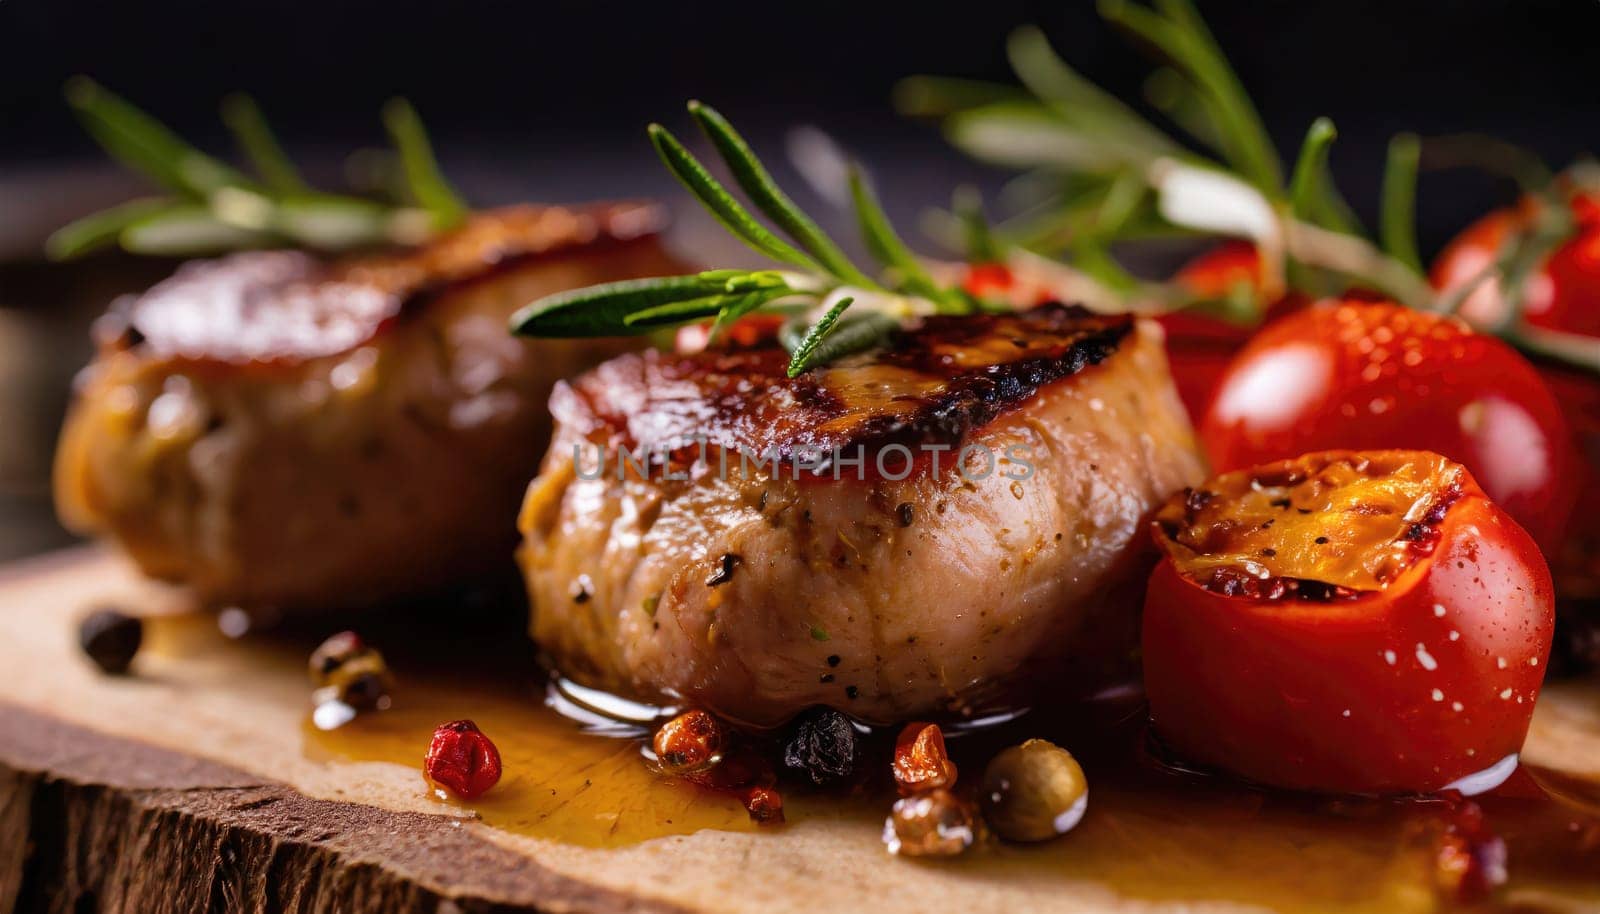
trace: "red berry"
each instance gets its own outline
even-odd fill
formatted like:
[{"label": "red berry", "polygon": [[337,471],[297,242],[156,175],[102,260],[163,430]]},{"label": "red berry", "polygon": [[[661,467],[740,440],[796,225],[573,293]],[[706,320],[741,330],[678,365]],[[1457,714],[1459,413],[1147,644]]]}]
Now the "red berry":
[{"label": "red berry", "polygon": [[502,771],[501,758],[493,742],[471,720],[457,720],[440,725],[435,732],[425,759],[424,772],[431,784],[448,789],[462,799],[471,800],[483,795],[499,781]]}]

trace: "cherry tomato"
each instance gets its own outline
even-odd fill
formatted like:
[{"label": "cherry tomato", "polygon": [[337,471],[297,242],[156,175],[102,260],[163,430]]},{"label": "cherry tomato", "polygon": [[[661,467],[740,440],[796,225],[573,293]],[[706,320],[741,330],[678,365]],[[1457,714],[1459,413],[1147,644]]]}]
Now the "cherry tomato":
[{"label": "cherry tomato", "polygon": [[[1241,294],[1241,289],[1258,299],[1263,282],[1263,268],[1258,249],[1250,242],[1234,240],[1222,243],[1189,261],[1173,276],[1173,280],[1199,298],[1222,299]],[[1240,339],[1248,335],[1248,330],[1241,330],[1228,336]],[[1222,327],[1238,329],[1236,325],[1213,321]],[[1171,316],[1180,319],[1190,315],[1185,311]],[[1264,308],[1273,302],[1258,302]]]},{"label": "cherry tomato", "polygon": [[[758,312],[741,318],[724,328],[718,344],[730,348],[742,348],[756,346],[774,337],[785,320],[782,315],[764,312]],[[711,322],[680,326],[674,336],[674,349],[681,353],[693,353],[705,350],[710,343]]]},{"label": "cherry tomato", "polygon": [[966,265],[959,279],[961,287],[969,294],[981,300],[1002,303],[1014,308],[1027,309],[1068,297],[1055,288],[1056,277],[1039,270],[1017,269],[1008,264],[995,262],[980,262]]},{"label": "cherry tomato", "polygon": [[[1600,197],[1582,193],[1572,195],[1570,203],[1577,231],[1551,253],[1527,279],[1523,292],[1523,314],[1528,323],[1548,329],[1600,337]],[[1430,272],[1434,286],[1446,292],[1471,281],[1497,260],[1510,233],[1527,230],[1536,215],[1539,204],[1530,199],[1516,207],[1493,211],[1458,235],[1442,252]],[[1482,325],[1498,323],[1506,310],[1498,280],[1489,278],[1469,295],[1460,313],[1470,321]]]},{"label": "cherry tomato", "polygon": [[[1161,315],[1158,319],[1167,333],[1166,343],[1173,376],[1182,401],[1194,419],[1200,418],[1233,356],[1258,327],[1229,321],[1198,311],[1186,310]],[[1173,277],[1173,281],[1202,299],[1223,299],[1240,294],[1241,286],[1256,297],[1257,312],[1271,318],[1305,305],[1303,296],[1291,292],[1272,301],[1260,301],[1263,273],[1258,249],[1246,241],[1229,241],[1215,247],[1185,264]]]},{"label": "cherry tomato", "polygon": [[[1553,330],[1600,337],[1600,196],[1579,193],[1570,198],[1577,231],[1551,254],[1527,280],[1524,290],[1524,317],[1529,323]],[[1524,230],[1536,214],[1537,203],[1526,199],[1519,206],[1492,212],[1462,232],[1442,252],[1431,271],[1434,286],[1449,291],[1472,279],[1494,261],[1511,230]],[[1600,486],[1581,486],[1578,511],[1559,550],[1550,556],[1562,598],[1600,599]],[[1556,394],[1579,441],[1589,479],[1600,478],[1600,379],[1577,370],[1541,365],[1541,373]],[[1505,307],[1498,283],[1491,280],[1478,287],[1463,304],[1462,313],[1470,322],[1491,323],[1501,320]]]},{"label": "cherry tomato", "polygon": [[1142,638],[1146,685],[1155,732],[1181,757],[1264,784],[1322,792],[1383,793],[1488,789],[1513,770],[1539,692],[1551,643],[1554,613],[1551,576],[1532,538],[1486,496],[1467,469],[1436,454],[1412,451],[1321,452],[1225,474],[1175,496],[1157,513],[1152,532],[1163,555],[1147,589]]},{"label": "cherry tomato", "polygon": [[1524,358],[1496,338],[1475,333],[1464,322],[1387,303],[1345,300],[1320,303],[1271,323],[1243,348],[1226,373],[1199,427],[1202,440],[1215,468],[1224,471],[1329,448],[1433,450],[1467,466],[1494,500],[1553,553],[1570,516],[1581,480],[1570,429],[1546,383]]}]

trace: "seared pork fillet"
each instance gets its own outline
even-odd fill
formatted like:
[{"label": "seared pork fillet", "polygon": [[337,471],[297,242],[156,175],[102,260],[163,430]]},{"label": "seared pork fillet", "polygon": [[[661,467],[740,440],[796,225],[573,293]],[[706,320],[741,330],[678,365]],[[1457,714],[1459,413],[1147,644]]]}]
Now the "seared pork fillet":
[{"label": "seared pork fillet", "polygon": [[576,681],[647,701],[700,707],[752,725],[773,725],[812,705],[831,705],[869,722],[887,723],[928,715],[974,715],[1027,703],[1038,688],[1088,680],[1123,661],[1136,632],[1130,600],[1111,598],[1144,568],[1144,517],[1173,491],[1200,480],[1205,472],[1153,324],[1050,307],[1019,315],[925,319],[883,350],[851,357],[791,379],[784,376],[788,355],[774,344],[684,356],[651,352],[623,355],[555,389],[556,437],[523,507],[521,561],[534,607],[531,633],[560,670]]},{"label": "seared pork fillet", "polygon": [[95,329],[100,352],[84,374],[64,431],[56,468],[56,498],[62,518],[77,530],[109,533],[150,576],[187,584],[206,603],[289,609],[370,604],[431,589],[510,562],[516,503],[551,431],[547,399],[554,382],[631,347],[624,341],[527,341],[508,336],[506,322],[514,309],[542,295],[600,281],[682,271],[657,243],[658,210],[641,205],[601,205],[583,208],[521,207],[479,214],[459,229],[419,248],[326,262],[292,251],[246,253],[187,265],[145,294],[117,303]]}]

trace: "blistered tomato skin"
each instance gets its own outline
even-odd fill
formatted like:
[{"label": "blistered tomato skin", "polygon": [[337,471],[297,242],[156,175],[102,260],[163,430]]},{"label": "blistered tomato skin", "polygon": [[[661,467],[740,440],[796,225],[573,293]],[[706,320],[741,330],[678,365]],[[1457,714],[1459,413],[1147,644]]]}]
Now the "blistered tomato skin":
[{"label": "blistered tomato skin", "polygon": [[1465,465],[1499,506],[1506,510],[1548,550],[1559,545],[1576,499],[1581,473],[1568,424],[1544,381],[1523,357],[1495,338],[1473,332],[1464,322],[1381,302],[1333,301],[1307,308],[1268,325],[1234,358],[1200,424],[1200,436],[1215,469],[1225,471],[1331,448],[1373,449],[1408,448],[1434,451]]},{"label": "blistered tomato skin", "polygon": [[1445,511],[1430,554],[1420,555],[1385,588],[1327,600],[1232,596],[1204,586],[1182,573],[1161,533],[1155,537],[1166,553],[1150,579],[1143,624],[1145,679],[1154,727],[1164,742],[1182,758],[1262,784],[1317,792],[1379,794],[1438,791],[1497,765],[1520,750],[1542,682],[1553,630],[1553,593],[1548,570],[1531,538],[1468,478]]}]

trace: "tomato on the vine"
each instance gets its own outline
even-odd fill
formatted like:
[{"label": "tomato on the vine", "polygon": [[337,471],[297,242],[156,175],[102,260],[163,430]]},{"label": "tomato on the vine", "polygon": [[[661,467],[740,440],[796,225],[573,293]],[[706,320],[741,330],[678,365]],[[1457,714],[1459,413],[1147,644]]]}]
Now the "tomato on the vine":
[{"label": "tomato on the vine", "polygon": [[[1569,198],[1575,233],[1551,252],[1527,278],[1523,291],[1524,319],[1530,324],[1546,329],[1600,338],[1600,195],[1576,192]],[[1446,292],[1472,281],[1495,261],[1512,232],[1526,230],[1537,215],[1539,203],[1529,198],[1517,206],[1492,212],[1464,230],[1441,253],[1430,274],[1435,286]],[[1560,548],[1550,556],[1561,596],[1587,600],[1600,599],[1600,486],[1583,486],[1574,520]],[[1590,480],[1600,478],[1600,378],[1580,370],[1545,364],[1540,368],[1576,434]],[[1488,279],[1467,297],[1461,309],[1466,319],[1485,324],[1503,321],[1506,307],[1498,280]]]},{"label": "tomato on the vine", "polygon": [[1462,321],[1388,303],[1344,300],[1320,303],[1271,323],[1246,345],[1230,365],[1200,425],[1201,438],[1216,470],[1229,470],[1331,448],[1376,449],[1403,448],[1435,451],[1467,466],[1492,498],[1549,550],[1555,549],[1567,524],[1582,480],[1570,430],[1554,397],[1534,367],[1501,340],[1475,332]]},{"label": "tomato on the vine", "polygon": [[[1569,204],[1575,225],[1574,233],[1551,252],[1527,278],[1522,291],[1523,317],[1528,323],[1551,330],[1600,337],[1600,197],[1584,193],[1572,194]],[[1494,264],[1512,233],[1530,230],[1541,204],[1529,198],[1517,206],[1494,211],[1472,224],[1447,245],[1433,265],[1431,279],[1436,288],[1447,293],[1477,279]],[[1503,319],[1506,306],[1498,278],[1487,278],[1468,295],[1460,311],[1469,321],[1481,325],[1495,325]]]},{"label": "tomato on the vine", "polygon": [[1154,728],[1166,745],[1184,758],[1265,784],[1313,791],[1367,793],[1488,789],[1514,769],[1541,685],[1553,631],[1553,594],[1549,572],[1533,540],[1484,494],[1468,470],[1436,454],[1415,451],[1322,452],[1225,474],[1175,496],[1156,514],[1152,533],[1163,555],[1147,589],[1142,640],[1145,682]]}]

